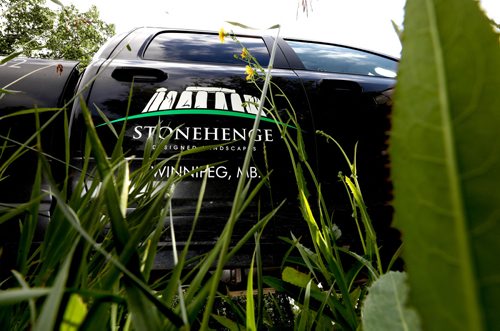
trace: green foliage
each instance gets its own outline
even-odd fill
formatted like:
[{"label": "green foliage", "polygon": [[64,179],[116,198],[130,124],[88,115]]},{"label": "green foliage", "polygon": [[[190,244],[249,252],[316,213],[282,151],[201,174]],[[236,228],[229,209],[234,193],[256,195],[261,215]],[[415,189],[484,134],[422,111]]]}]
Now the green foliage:
[{"label": "green foliage", "polygon": [[43,304],[40,314],[33,328],[34,331],[53,330],[55,326],[58,313],[63,299],[64,293],[66,290],[66,282],[69,275],[70,267],[76,245],[74,245],[67,254],[56,276],[50,292]]},{"label": "green foliage", "polygon": [[[331,329],[333,324],[336,330],[357,330],[360,325],[360,301],[365,293],[365,288],[380,276],[386,269],[381,262],[377,240],[359,185],[356,164],[350,160],[338,144],[334,148],[340,148],[351,171],[348,175],[339,175],[340,179],[338,185],[344,184],[352,205],[353,220],[357,225],[362,252],[349,251],[338,244],[339,237],[341,232],[335,224],[335,219],[330,213],[321,193],[321,187],[308,160],[300,126],[295,116],[293,106],[277,85],[271,84],[267,102],[272,106],[265,111],[280,123],[287,122],[278,114],[275,104],[277,98],[284,99],[287,104],[290,124],[298,130],[291,130],[286,126],[279,126],[281,134],[288,149],[291,165],[294,170],[294,182],[297,186],[299,202],[303,218],[309,229],[309,234],[300,233],[301,238],[297,238],[291,229],[291,239],[287,239],[291,246],[290,256],[283,261],[282,278],[265,277],[266,284],[283,292],[290,296],[299,308],[295,324],[299,330],[310,329]],[[266,72],[248,53],[244,59],[256,72]],[[256,84],[262,80],[262,75],[253,74],[250,80]],[[333,138],[319,131],[323,138],[335,142]]]},{"label": "green foliage", "polygon": [[[500,48],[490,23],[472,0],[408,0],[403,37],[403,56],[398,77],[391,140],[391,152],[397,225],[403,231],[404,255],[408,273],[393,272],[381,262],[376,236],[357,181],[356,163],[344,154],[352,173],[339,176],[350,199],[362,249],[359,253],[338,245],[340,233],[321,195],[321,187],[308,163],[299,127],[290,104],[290,119],[299,130],[289,130],[284,125],[281,132],[289,152],[304,218],[311,233],[289,239],[292,254],[283,263],[282,278],[264,276],[260,267],[259,237],[276,211],[264,216],[234,247],[227,246],[237,217],[265,182],[264,178],[253,192],[243,180],[235,197],[233,213],[213,250],[193,260],[186,260],[189,238],[175,268],[158,279],[151,278],[151,271],[170,206],[170,189],[185,176],[172,176],[162,185],[152,184],[155,172],[166,162],[180,160],[188,150],[167,160],[158,160],[159,153],[170,140],[148,141],[139,169],[130,171],[130,161],[120,147],[125,131],[115,132],[119,142],[112,154],[105,154],[86,107],[82,104],[89,132],[81,178],[74,179],[72,194],[66,195],[69,179],[56,184],[37,136],[19,144],[18,156],[33,145],[40,153],[32,201],[0,215],[0,224],[15,217],[22,225],[17,269],[9,279],[1,280],[0,321],[2,328],[11,330],[71,328],[72,322],[83,330],[108,329],[209,329],[214,322],[234,331],[246,325],[250,330],[284,326],[288,328],[338,330],[424,330],[494,330],[499,324],[500,268],[496,260],[500,232],[498,216],[500,169],[498,128],[500,124]],[[242,245],[256,237],[254,258],[243,304],[220,293],[220,274],[226,263]],[[32,238],[36,224],[42,175],[47,179],[57,203],[43,243],[38,247]],[[58,13],[59,26],[49,29],[71,40],[71,30],[84,29],[77,33],[85,38],[99,38],[94,34],[85,35],[86,27],[98,19],[97,10],[85,20],[71,7],[66,7]],[[44,11],[39,0],[10,0],[13,4],[0,20],[2,38],[10,33],[5,24],[8,19],[21,18],[21,9],[43,18],[35,28],[43,32],[53,15]],[[1,47],[23,46],[32,53],[46,51],[51,39],[31,38],[25,25],[19,25],[19,33],[0,39]],[[286,98],[276,85],[271,84],[267,99],[272,106],[275,98]],[[60,55],[85,56],[84,52],[54,45]],[[263,296],[263,282],[285,296]],[[287,298],[293,298],[295,319],[291,323],[286,307]],[[205,178],[193,224],[194,233],[204,193]],[[309,201],[310,188],[317,191],[317,201]],[[95,158],[98,167],[92,170],[88,159]],[[253,75],[250,80],[256,83],[263,76]],[[408,296],[418,314],[407,305]],[[266,110],[273,117],[276,113],[272,107]],[[95,178],[88,186],[87,174]],[[0,144],[0,154],[7,143]],[[0,173],[7,164],[0,164]],[[9,46],[7,40],[16,40]]]},{"label": "green foliage", "polygon": [[421,326],[419,317],[414,309],[407,307],[409,287],[407,283],[407,273],[390,271],[382,276],[368,287],[368,294],[364,302],[361,315],[362,317],[363,331],[370,331],[404,330],[411,331],[421,330]]},{"label": "green foliage", "polygon": [[107,39],[114,34],[114,25],[105,23],[100,19],[97,7],[93,6],[87,11],[82,13],[74,6],[63,6],[56,10],[52,10],[45,6],[45,0],[8,0],[0,5],[2,16],[0,20],[0,54],[10,54],[21,49],[26,56],[61,59],[77,60],[81,61],[83,66],[87,65],[92,57]]},{"label": "green foliage", "polygon": [[[56,183],[39,140],[45,124],[26,142],[21,142],[13,158],[25,152],[36,141],[35,149],[40,153],[32,200],[0,214],[0,223],[14,219],[23,225],[19,245],[19,254],[15,268],[21,272],[13,272],[14,277],[2,279],[2,288],[9,290],[0,292],[0,326],[12,330],[23,330],[28,328],[55,329],[77,319],[81,330],[95,330],[109,324],[113,329],[131,326],[136,329],[153,330],[187,328],[191,325],[208,327],[212,309],[211,305],[219,296],[220,275],[212,273],[214,264],[221,270],[244,244],[255,237],[257,247],[259,234],[276,211],[262,217],[246,235],[231,248],[226,243],[231,240],[231,227],[256,193],[263,185],[265,178],[253,189],[247,183],[235,197],[233,217],[221,234],[227,241],[219,240],[215,246],[205,254],[188,261],[186,257],[200,210],[207,178],[204,178],[192,231],[183,251],[177,256],[178,262],[173,269],[158,279],[150,277],[160,238],[164,233],[170,205],[171,192],[175,184],[193,173],[182,176],[172,175],[163,183],[154,182],[155,173],[168,162],[177,163],[183,155],[214,148],[210,146],[185,151],[166,159],[157,159],[169,139],[150,138],[141,161],[130,160],[120,146],[126,132],[113,129],[118,141],[115,150],[108,154],[103,149],[86,105],[81,102],[82,112],[87,124],[87,142],[81,175],[71,179],[67,177],[62,183]],[[38,218],[38,206],[40,202],[40,186],[42,175],[47,181],[51,194],[57,202],[41,244],[34,240],[33,234]],[[80,297],[88,308],[85,312],[84,320],[80,322],[82,305],[74,304],[73,295]],[[37,115],[38,109],[30,109],[11,115],[32,113]],[[138,169],[130,171],[130,162],[140,162]],[[58,109],[49,121],[66,113]],[[70,166],[67,154],[64,162],[68,174]],[[68,142],[67,120],[66,116],[64,131]],[[255,302],[260,305],[263,299],[260,294]],[[256,253],[256,261],[260,264],[260,255]],[[249,324],[258,325],[254,318]],[[171,243],[175,246],[175,235]],[[0,164],[0,170],[6,165]]]},{"label": "green foliage", "polygon": [[23,48],[27,56],[34,54],[34,50],[43,47],[43,41],[40,37],[46,35],[52,28],[54,24],[55,16],[53,12],[48,8],[44,6],[45,0],[8,0],[1,3],[0,8],[1,12],[0,27],[0,54],[6,55],[12,53],[19,48]]},{"label": "green foliage", "polygon": [[59,24],[55,25],[45,46],[50,52],[44,56],[52,58],[60,58],[78,60],[82,61],[82,65],[86,65],[107,39],[114,34],[114,25],[103,22],[99,17],[99,13],[97,7],[93,6],[86,12],[80,13],[77,8],[72,5],[63,7],[59,12],[57,20]]},{"label": "green foliage", "polygon": [[[68,326],[68,321],[78,321],[82,330],[96,330],[107,324],[121,327],[130,324],[136,329],[152,330],[175,329],[199,324],[198,320],[204,313],[213,283],[219,284],[220,279],[211,274],[214,263],[224,266],[240,247],[262,230],[273,214],[264,217],[233,247],[228,248],[223,258],[217,260],[223,248],[221,240],[212,250],[192,261],[185,259],[190,242],[189,238],[175,268],[158,279],[150,277],[159,241],[165,230],[164,223],[169,211],[172,186],[186,176],[171,176],[166,182],[153,184],[156,171],[170,161],[175,161],[186,153],[196,153],[196,150],[189,150],[167,160],[157,160],[163,148],[153,149],[154,144],[163,147],[170,139],[155,142],[150,139],[139,169],[130,172],[130,161],[121,150],[121,144],[109,155],[104,152],[86,107],[82,104],[88,127],[88,143],[81,177],[75,178],[70,195],[66,196],[66,188],[70,183],[67,177],[62,189],[52,178],[51,169],[44,155],[40,153],[38,180],[42,175],[47,178],[57,205],[53,213],[42,243],[37,243],[32,236],[21,236],[19,247],[27,252],[19,255],[16,268],[23,273],[14,272],[15,278],[2,279],[2,288],[9,290],[0,292],[0,325],[11,330],[23,330],[29,326],[38,329],[57,329],[59,325]],[[37,219],[38,194],[34,194],[33,201],[0,217],[0,224],[7,219],[18,218],[26,232],[30,232]],[[91,157],[96,161],[96,170],[88,163]],[[82,299],[83,303],[74,303],[74,295]],[[86,185],[87,175],[94,179],[90,185]],[[121,142],[125,131],[121,130],[117,139]],[[25,309],[27,301],[33,307],[29,311]],[[247,204],[244,198],[238,205],[243,207]],[[251,199],[255,193],[251,189],[248,193]],[[19,147],[21,152],[26,148],[24,144]],[[204,192],[200,191],[200,205]],[[85,304],[89,309],[81,312]],[[125,211],[133,206],[131,213]],[[216,292],[213,300],[220,295]],[[196,219],[192,227],[195,231]]]},{"label": "green foliage", "polygon": [[499,306],[500,286],[500,265],[498,259],[500,225],[498,209],[500,198],[500,133],[500,53],[499,40],[486,16],[480,10],[476,1],[445,0],[408,0],[403,36],[403,50],[396,90],[391,149],[394,190],[395,223],[403,232],[404,252],[411,288],[410,297],[422,316],[422,322],[425,330],[495,330],[500,324]]}]

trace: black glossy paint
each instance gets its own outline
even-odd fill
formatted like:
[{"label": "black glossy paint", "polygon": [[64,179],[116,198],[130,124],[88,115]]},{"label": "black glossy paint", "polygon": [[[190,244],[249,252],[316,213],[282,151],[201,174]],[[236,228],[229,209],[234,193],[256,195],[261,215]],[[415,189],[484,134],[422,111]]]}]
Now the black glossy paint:
[{"label": "black glossy paint", "polygon": [[[218,162],[211,170],[200,221],[192,247],[194,255],[202,252],[216,241],[228,217],[237,180],[238,168],[242,165],[247,143],[244,138],[253,125],[253,119],[229,115],[245,113],[237,103],[246,96],[260,97],[260,91],[245,79],[245,66],[229,61],[221,61],[209,54],[210,62],[200,62],[198,53],[214,47],[219,43],[217,34],[198,31],[188,31],[197,38],[191,38],[189,48],[191,60],[185,58],[156,56],[147,49],[156,42],[155,36],[171,33],[181,34],[186,31],[152,28],[140,28],[127,35],[116,36],[103,47],[81,77],[78,88],[92,112],[94,123],[107,150],[111,152],[117,140],[97,112],[97,107],[119,130],[124,123],[130,92],[132,96],[127,122],[124,150],[139,159],[142,155],[146,136],[154,134],[154,128],[159,124],[161,137],[178,128],[161,157],[165,158],[177,154],[182,148],[190,149],[194,146],[226,144],[205,152],[183,156],[181,166],[188,170],[194,167]],[[346,241],[355,234],[344,187],[338,180],[338,171],[348,172],[344,159],[336,146],[314,133],[319,129],[337,139],[351,157],[358,142],[358,175],[377,228],[388,230],[392,212],[387,205],[391,198],[387,156],[385,152],[390,109],[390,92],[396,80],[388,78],[307,70],[286,40],[279,39],[275,63],[272,73],[273,80],[290,100],[306,142],[308,159],[322,184],[327,201],[344,231]],[[275,123],[262,121],[260,127],[261,135],[255,146],[251,176],[254,182],[270,172],[268,185],[272,188],[272,196],[267,187],[263,188],[260,196],[241,218],[235,231],[235,238],[242,236],[265,212],[285,199],[285,204],[278,215],[268,226],[262,244],[267,265],[277,265],[285,247],[277,237],[288,236],[292,232],[298,237],[308,230],[298,209],[296,185],[288,153]],[[193,176],[181,182],[175,191],[173,204],[178,240],[182,241],[189,233],[202,176]],[[71,113],[72,160],[77,167],[81,161],[85,132],[79,103],[74,103]],[[284,98],[276,97],[278,109],[285,123],[291,107]],[[156,92],[162,93],[162,97],[175,95],[173,105],[165,100],[165,107],[152,107]],[[242,255],[234,259],[233,265],[247,264],[252,251],[242,251]],[[270,53],[274,37],[261,38]],[[166,167],[157,179],[162,180],[172,169]],[[167,256],[160,267],[168,267]],[[30,90],[37,90],[36,84],[31,82]],[[182,48],[182,41],[177,40],[177,47]],[[297,128],[288,128],[296,134]],[[30,107],[20,103],[19,107]],[[187,114],[178,111],[189,110]],[[147,112],[153,116],[144,117]]]},{"label": "black glossy paint", "polygon": [[[20,146],[28,140],[36,131],[35,109],[39,109],[40,124],[41,128],[51,117],[55,115],[55,111],[42,111],[62,107],[72,98],[78,77],[77,62],[69,61],[53,61],[24,58],[16,58],[0,66],[0,88],[12,91],[12,93],[0,95],[0,143],[6,147],[0,157],[0,162],[7,162]],[[31,194],[31,189],[35,173],[37,156],[35,152],[25,154],[10,166],[6,173],[0,174],[0,203],[12,203],[29,201]],[[42,145],[44,150],[51,155],[58,156],[64,146],[60,129],[63,117],[61,113],[47,128],[42,131]],[[5,117],[27,109],[33,109],[33,113],[19,116]],[[35,146],[36,139],[32,139],[28,146]]]}]

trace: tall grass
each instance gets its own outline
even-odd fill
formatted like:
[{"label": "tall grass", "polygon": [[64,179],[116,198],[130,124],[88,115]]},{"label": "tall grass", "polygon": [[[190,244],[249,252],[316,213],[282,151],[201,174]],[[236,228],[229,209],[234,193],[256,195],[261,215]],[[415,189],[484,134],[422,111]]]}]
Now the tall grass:
[{"label": "tall grass", "polygon": [[[299,122],[292,104],[282,89],[274,83],[270,85],[270,92],[266,95],[269,108],[265,111],[279,123],[289,123],[298,130],[291,130],[289,126],[278,126],[286,146],[295,178],[302,217],[307,224],[310,232],[308,236],[291,232],[291,238],[283,238],[290,243],[290,252],[298,252],[299,257],[290,255],[284,259],[281,280],[267,275],[262,280],[269,286],[287,294],[299,308],[294,325],[298,329],[322,329],[357,330],[361,325],[361,304],[367,292],[367,288],[382,275],[392,269],[394,263],[399,257],[399,250],[393,253],[387,266],[383,264],[376,233],[362,194],[356,164],[356,148],[351,159],[337,141],[326,133],[318,131],[320,138],[333,142],[335,147],[339,149],[344,157],[350,173],[346,174],[339,173],[339,182],[343,183],[352,212],[352,220],[356,225],[361,251],[356,251],[342,246],[341,231],[337,226],[335,218],[323,196],[321,182],[317,179],[314,169],[307,159],[307,149]],[[258,73],[266,72],[251,54],[247,54],[243,59]],[[279,98],[283,109],[283,102],[287,111],[286,118],[282,118],[276,107]],[[255,75],[252,80],[259,89],[259,75]]]},{"label": "tall grass", "polygon": [[[289,153],[295,176],[303,219],[307,224],[310,232],[308,236],[292,233],[288,241],[293,251],[298,252],[299,257],[291,257],[283,261],[282,278],[265,277],[264,281],[270,286],[288,294],[300,308],[295,324],[298,329],[323,329],[356,330],[360,327],[360,308],[368,287],[383,274],[392,268],[393,263],[398,257],[397,251],[388,265],[383,265],[377,237],[365,202],[361,190],[355,160],[356,150],[353,161],[334,139],[323,132],[317,132],[320,136],[333,142],[340,149],[351,172],[350,174],[339,173],[339,185],[343,184],[351,205],[352,220],[356,225],[361,251],[356,251],[343,246],[342,231],[337,225],[335,217],[322,194],[322,187],[306,157],[306,150],[299,124],[294,115],[293,106],[289,103],[290,110],[289,117],[293,124],[298,130],[289,130],[286,126],[281,128]],[[272,85],[277,92],[270,94],[288,100],[286,96],[277,85]],[[278,114],[271,110],[270,114]]]},{"label": "tall grass", "polygon": [[[171,212],[170,203],[175,184],[192,174],[174,175],[162,183],[154,181],[156,172],[168,162],[177,162],[188,153],[196,153],[209,147],[186,151],[167,159],[160,159],[159,154],[170,138],[160,141],[149,140],[141,160],[133,160],[125,156],[120,143],[110,155],[106,154],[93,125],[86,105],[82,103],[82,109],[87,121],[88,135],[83,166],[79,178],[58,183],[53,178],[51,166],[43,153],[39,154],[37,179],[33,191],[35,195],[39,194],[42,177],[49,182],[50,192],[57,202],[43,240],[39,245],[33,239],[34,224],[39,220],[36,208],[39,197],[2,215],[1,223],[16,217],[22,218],[23,231],[19,243],[19,256],[15,268],[19,271],[3,282],[5,290],[0,295],[2,325],[14,329],[23,329],[29,325],[42,329],[64,324],[63,315],[73,297],[81,298],[85,304],[80,309],[85,311],[81,328],[92,330],[104,323],[115,328],[132,323],[136,329],[155,330],[170,326],[176,328],[186,325],[196,325],[210,296],[215,299],[220,293],[209,293],[215,284],[219,285],[220,277],[212,273],[214,265],[224,266],[243,244],[251,240],[271,218],[272,214],[262,218],[233,248],[227,247],[227,253],[221,256],[224,241],[219,241],[212,250],[194,260],[186,260],[190,239],[175,259],[177,263],[171,272],[158,279],[151,278],[159,241],[169,229],[165,226]],[[195,231],[207,178],[204,178],[190,238]],[[140,162],[140,166],[131,172],[130,164],[135,161]],[[237,214],[247,205],[246,199],[242,199]],[[124,130],[118,134],[118,140],[123,141]],[[231,237],[227,227],[221,235]],[[28,301],[32,310],[24,309]],[[249,191],[250,199],[256,194]],[[94,160],[95,168],[89,163]]]},{"label": "tall grass", "polygon": [[[27,142],[19,143],[15,155],[20,155],[29,149],[38,152],[37,172],[31,201],[4,211],[0,216],[0,223],[18,221],[21,227],[17,259],[12,271],[2,282],[0,297],[0,326],[10,330],[93,330],[106,328],[112,330],[150,330],[228,328],[268,329],[283,327],[301,329],[319,328],[353,330],[360,326],[360,304],[368,286],[390,267],[382,265],[376,236],[357,181],[356,164],[345,155],[352,174],[340,177],[349,196],[363,252],[354,252],[337,244],[340,232],[321,192],[321,185],[307,160],[304,140],[292,106],[278,86],[272,83],[262,90],[262,100],[267,100],[265,111],[280,122],[287,121],[298,129],[292,131],[286,126],[279,127],[288,150],[294,173],[302,216],[310,231],[309,236],[282,238],[290,244],[290,251],[283,261],[281,279],[266,274],[262,267],[259,239],[280,206],[262,217],[235,245],[231,245],[233,228],[239,216],[265,185],[266,177],[253,186],[241,176],[230,217],[215,246],[197,258],[188,258],[189,246],[196,230],[208,177],[203,178],[191,231],[182,251],[176,252],[175,225],[172,221],[171,199],[176,185],[203,167],[181,176],[174,173],[164,182],[155,181],[155,175],[166,163],[179,165],[184,156],[213,148],[208,146],[182,151],[164,160],[160,154],[169,139],[149,138],[142,158],[131,158],[122,150],[126,121],[117,135],[116,148],[108,154],[100,141],[87,106],[80,100],[87,131],[83,162],[78,177],[69,162],[71,146],[66,146],[64,160],[54,160],[44,153],[40,137],[47,124],[38,124],[38,130]],[[248,242],[255,246],[247,281],[246,296],[235,298],[228,295],[221,280],[228,261]],[[171,234],[175,266],[160,276],[153,276],[154,264],[160,249],[159,244],[167,231]],[[39,204],[43,196],[50,194],[56,202],[42,242],[34,240]],[[289,104],[287,120],[280,118],[276,109],[276,98],[284,99]],[[56,181],[51,165],[54,161],[64,164],[65,179]],[[259,89],[264,78],[255,75],[254,82]],[[63,109],[56,112],[49,121],[65,114]],[[68,142],[68,121],[65,117],[64,133]],[[42,191],[42,182],[48,183],[49,191]],[[10,143],[7,138],[1,146],[4,151]],[[257,66],[251,56],[246,59],[250,65]],[[305,192],[315,192],[313,202]],[[0,171],[6,168],[11,162],[0,164]],[[270,294],[265,294],[264,287],[273,289]],[[37,118],[37,109],[28,112]],[[247,167],[251,155],[244,161]]]}]

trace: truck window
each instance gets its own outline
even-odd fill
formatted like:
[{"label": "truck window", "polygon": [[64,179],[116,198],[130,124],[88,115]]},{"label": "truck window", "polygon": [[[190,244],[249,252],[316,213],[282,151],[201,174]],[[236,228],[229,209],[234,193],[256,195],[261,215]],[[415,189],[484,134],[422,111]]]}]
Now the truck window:
[{"label": "truck window", "polygon": [[304,65],[307,70],[323,72],[340,73],[373,76],[395,78],[397,70],[397,61],[378,55],[350,48],[326,44],[287,40],[288,43],[296,53]]},{"label": "truck window", "polygon": [[255,37],[238,37],[239,43],[227,37],[222,44],[216,34],[167,32],[158,35],[154,38],[147,48],[144,54],[144,58],[148,60],[154,60],[176,62],[195,62],[224,64],[245,65],[245,62],[234,57],[242,53],[242,46],[246,47],[262,66],[266,66],[269,61],[269,53],[262,39]]}]

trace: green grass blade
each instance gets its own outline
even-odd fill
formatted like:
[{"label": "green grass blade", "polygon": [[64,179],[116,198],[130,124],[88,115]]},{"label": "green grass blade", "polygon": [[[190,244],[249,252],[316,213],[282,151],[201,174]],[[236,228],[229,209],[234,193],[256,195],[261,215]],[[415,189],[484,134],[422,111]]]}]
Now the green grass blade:
[{"label": "green grass blade", "polygon": [[255,258],[255,254],[254,252],[251,262],[249,270],[249,274],[247,282],[246,301],[246,329],[252,331],[256,331],[257,329],[255,312],[254,301],[254,296],[253,275]]},{"label": "green grass blade", "polygon": [[[37,312],[34,298],[30,298],[29,300],[28,298],[29,303],[30,315],[30,321],[31,325],[34,325],[36,321]],[[30,288],[29,284],[28,284],[20,273],[14,270],[12,272],[20,285],[21,285],[23,289],[28,289]]]},{"label": "green grass blade", "polygon": [[212,318],[215,320],[225,328],[231,331],[238,331],[246,329],[243,327],[245,326],[240,325],[232,320],[226,317],[222,316],[214,315],[212,313]]},{"label": "green grass blade", "polygon": [[0,116],[0,120],[6,119],[7,118],[19,116],[24,115],[33,114],[38,113],[36,114],[47,112],[55,112],[59,113],[61,109],[62,108],[34,108],[30,109],[26,109],[12,113],[2,116]]},{"label": "green grass blade", "polygon": [[[79,219],[74,210],[66,204],[58,190],[54,188],[51,192],[57,200],[62,214],[65,216],[65,221],[69,222],[84,240],[93,246],[93,248],[101,254],[119,270],[125,275],[125,288],[130,295],[128,298],[132,307],[138,311],[142,311],[145,307],[149,307],[151,311],[159,311],[178,327],[182,325],[182,320],[159,300],[143,282],[139,269],[130,271],[119,261],[94,240],[82,227]],[[83,329],[93,326],[96,321],[96,316],[100,317],[106,314],[105,310],[98,307],[99,301],[89,310],[88,319],[83,324]],[[112,269],[108,274],[103,276],[100,282],[104,284],[104,288],[110,288],[118,278],[119,274]],[[127,243],[121,252],[126,257],[120,256],[125,262],[129,262],[130,256],[134,255],[138,256],[137,251],[134,250],[132,241]],[[138,320],[138,323],[142,324],[150,321]],[[48,167],[46,161],[42,159],[46,170]],[[49,178],[51,185],[55,187],[53,179]],[[157,319],[151,319],[152,322],[157,322]],[[139,307],[136,302],[140,303]]]},{"label": "green grass blade", "polygon": [[[18,269],[22,274],[26,274],[27,268],[28,257],[32,244],[35,233],[37,222],[38,224],[38,218],[39,204],[33,204],[23,223],[21,236],[19,246],[19,252],[17,262]],[[42,167],[41,162],[37,161],[36,168],[36,172],[33,185],[32,187],[31,200],[35,199],[41,193],[42,177]],[[35,112],[37,132],[40,132],[40,123],[39,114]],[[41,139],[40,134],[37,137],[37,149],[41,151]]]},{"label": "green grass blade", "polygon": [[0,60],[0,65],[2,65],[15,58],[23,54],[23,52],[21,51],[16,51],[18,52],[13,52],[10,54],[6,56],[1,59]]},{"label": "green grass blade", "polygon": [[134,327],[138,330],[161,330],[161,322],[160,317],[158,311],[154,305],[152,305],[148,298],[140,291],[140,289],[134,286],[126,286],[127,294],[127,301],[129,310],[132,317]]},{"label": "green grass blade", "polygon": [[66,288],[66,284],[73,255],[76,246],[76,242],[67,254],[66,258],[59,271],[49,294],[44,303],[40,314],[33,328],[34,331],[55,330],[56,320],[63,298]]},{"label": "green grass blade", "polygon": [[13,205],[9,204],[1,204],[0,207],[1,216],[0,217],[0,225],[13,218],[14,217],[32,209],[34,206],[39,204],[43,197],[44,196],[40,195],[27,202]]},{"label": "green grass blade", "polygon": [[311,288],[312,280],[310,280],[306,285],[305,287],[304,304],[302,305],[300,314],[299,319],[299,323],[297,329],[297,330],[302,331],[304,331],[310,329],[311,327],[309,322],[310,318],[310,314],[312,313],[309,308],[309,305],[311,297]]},{"label": "green grass blade", "polygon": [[18,289],[13,288],[5,290],[0,292],[0,305],[11,305],[23,302],[27,300],[34,299],[48,295],[52,292],[50,288],[33,288],[25,289],[27,288]]}]

